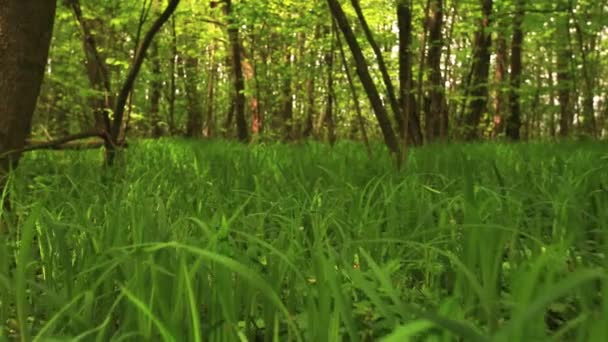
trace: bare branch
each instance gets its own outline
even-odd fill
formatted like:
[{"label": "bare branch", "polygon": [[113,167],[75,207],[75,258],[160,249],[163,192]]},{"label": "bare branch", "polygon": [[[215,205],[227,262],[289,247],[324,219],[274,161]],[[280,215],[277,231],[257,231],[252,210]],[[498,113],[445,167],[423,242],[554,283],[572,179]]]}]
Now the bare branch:
[{"label": "bare branch", "polygon": [[[41,142],[37,142],[29,141],[27,145],[18,152],[25,152],[44,149],[60,149],[67,144],[74,141],[79,140],[96,137],[103,138],[98,132],[83,132],[81,133],[75,134],[60,138],[56,140]],[[100,146],[104,144],[102,142]]]}]

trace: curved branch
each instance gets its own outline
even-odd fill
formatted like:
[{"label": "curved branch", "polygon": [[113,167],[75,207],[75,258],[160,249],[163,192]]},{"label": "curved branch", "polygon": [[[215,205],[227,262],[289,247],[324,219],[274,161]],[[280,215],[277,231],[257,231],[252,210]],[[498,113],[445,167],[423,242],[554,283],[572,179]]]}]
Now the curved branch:
[{"label": "curved branch", "polygon": [[155,36],[163,25],[172,15],[180,1],[181,0],[170,0],[170,1],[166,8],[157,20],[153,24],[152,26],[146,34],[142,43],[136,53],[132,66],[117,98],[114,114],[114,118],[110,134],[112,142],[117,143],[124,115],[125,107],[128,97],[143,63],[147,49],[149,48]]}]

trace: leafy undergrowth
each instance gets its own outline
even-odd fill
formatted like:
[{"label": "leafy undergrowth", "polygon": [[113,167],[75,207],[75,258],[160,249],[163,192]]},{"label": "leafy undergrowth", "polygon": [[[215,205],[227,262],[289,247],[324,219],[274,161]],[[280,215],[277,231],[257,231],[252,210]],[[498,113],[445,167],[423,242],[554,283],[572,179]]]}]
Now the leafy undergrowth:
[{"label": "leafy undergrowth", "polygon": [[370,161],[361,146],[344,142],[333,149],[319,144],[243,146],[226,142],[141,141],[128,149],[117,167],[108,171],[100,168],[100,152],[40,152],[27,155],[10,181],[13,212],[5,218],[11,232],[0,243],[0,340],[161,341],[369,341],[383,338],[387,341],[608,341],[608,284],[605,274],[608,220],[608,155],[605,143],[434,146],[412,151],[405,169],[397,172],[379,146]]}]

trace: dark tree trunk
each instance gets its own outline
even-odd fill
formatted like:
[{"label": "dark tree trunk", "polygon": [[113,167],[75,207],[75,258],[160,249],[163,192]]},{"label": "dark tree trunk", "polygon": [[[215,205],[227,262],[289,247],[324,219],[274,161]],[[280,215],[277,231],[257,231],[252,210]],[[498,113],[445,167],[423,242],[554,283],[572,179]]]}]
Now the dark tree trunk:
[{"label": "dark tree trunk", "polygon": [[176,130],[175,115],[175,106],[177,89],[176,86],[177,60],[178,56],[177,39],[175,17],[173,16],[171,20],[171,54],[169,63],[170,67],[169,84],[169,94],[168,98],[169,106],[168,123],[169,127],[169,131],[171,135],[175,134]]},{"label": "dark tree trunk", "polygon": [[411,126],[416,127],[420,127],[420,122],[417,114],[417,108],[416,97],[414,93],[414,87],[412,65],[412,53],[411,49],[412,37],[412,13],[407,0],[399,0],[397,7],[397,15],[399,31],[399,71],[400,93],[400,103],[406,125],[404,129],[408,136],[404,141],[416,144],[422,144],[422,134],[419,128],[414,130],[408,128]]},{"label": "dark tree trunk", "polygon": [[292,71],[292,55],[288,46],[286,48],[287,52],[285,56],[285,65],[284,63],[285,72],[283,76],[283,81],[281,89],[282,101],[282,113],[283,139],[286,141],[290,141],[293,136],[293,113],[294,109],[293,106],[292,79],[291,73]]},{"label": "dark tree trunk", "polygon": [[110,140],[106,145],[106,165],[112,165],[116,156],[117,149],[123,142],[119,141],[119,137],[123,126],[123,121],[125,110],[125,106],[129,95],[134,85],[145,58],[148,49],[152,43],[154,38],[161,28],[164,23],[169,19],[179,4],[180,0],[170,0],[165,9],[155,21],[147,32],[142,42],[136,51],[134,59],[131,65],[126,78],[117,97],[114,112],[114,116],[110,133]]},{"label": "dark tree trunk", "polygon": [[342,42],[339,36],[340,35],[336,35],[336,40],[341,59],[347,79],[352,97],[357,119],[357,123],[359,127],[363,141],[365,145],[368,156],[372,156],[371,148],[369,144],[369,140],[365,123],[360,105],[359,97],[350,70]]},{"label": "dark tree trunk", "polygon": [[327,126],[328,142],[333,146],[336,140],[334,109],[335,96],[334,89],[334,58],[335,26],[335,20],[331,30],[328,35],[331,41],[330,48],[325,53],[324,59],[327,72],[327,91],[326,104],[324,118],[325,123]]},{"label": "dark tree trunk", "polygon": [[[314,133],[314,124],[316,101],[316,93],[315,89],[316,83],[316,71],[317,53],[315,50],[311,50],[310,53],[311,62],[309,63],[309,67],[311,71],[306,83],[306,113],[303,131],[302,134],[303,138],[307,138],[311,137]],[[315,28],[314,39],[319,39],[321,30],[318,24]]]},{"label": "dark tree trunk", "polygon": [[427,141],[433,141],[437,139],[445,139],[447,134],[446,130],[448,118],[447,114],[443,109],[445,108],[444,101],[444,86],[442,81],[441,68],[441,54],[443,46],[442,32],[443,26],[443,0],[432,0],[430,7],[431,13],[429,17],[429,49],[427,59],[429,94],[429,110],[426,114],[426,127]]},{"label": "dark tree trunk", "polygon": [[564,36],[569,40],[570,35],[569,34],[570,26],[567,20],[559,20],[558,23],[559,27],[556,36],[559,51],[557,54],[557,76],[558,98],[560,109],[560,118],[559,123],[560,131],[559,133],[561,137],[565,137],[569,136],[573,118],[572,87],[572,78],[573,80],[571,69],[572,51],[569,42],[563,43]]},{"label": "dark tree trunk", "polygon": [[[550,114],[548,126],[550,138],[555,138],[557,131],[556,116],[555,109],[556,99],[556,95],[554,91],[549,92],[549,99],[550,107],[549,116]],[[555,89],[555,83],[553,63],[547,63],[547,68],[546,72],[547,76],[547,86],[551,89]],[[550,53],[548,59],[550,62],[554,61],[553,54]]]},{"label": "dark tree trunk", "polygon": [[235,97],[234,102],[234,111],[237,129],[237,135],[240,141],[245,142],[249,141],[249,134],[245,114],[245,105],[246,101],[245,94],[245,82],[242,68],[241,45],[240,46],[239,30],[234,21],[232,14],[232,4],[231,0],[224,0],[225,6],[225,13],[228,19],[228,33],[230,45],[233,77]]},{"label": "dark tree trunk", "polygon": [[494,99],[493,136],[499,136],[503,131],[503,119],[506,115],[504,110],[507,106],[506,95],[503,89],[505,86],[508,79],[507,76],[508,58],[507,43],[504,32],[498,32],[496,42],[496,51],[495,74],[496,93]]},{"label": "dark tree trunk", "polygon": [[152,79],[150,85],[151,90],[150,93],[150,115],[152,123],[152,136],[157,139],[163,135],[161,123],[160,110],[160,102],[162,91],[162,79],[160,58],[158,48],[158,43],[153,43],[151,50],[151,58],[152,68],[151,66]]},{"label": "dark tree trunk", "polygon": [[215,98],[215,90],[217,74],[217,70],[218,66],[215,60],[215,46],[211,46],[209,54],[210,61],[209,74],[208,78],[206,98],[205,115],[205,121],[204,128],[203,132],[205,137],[211,138],[215,133],[215,125],[214,114],[215,108],[214,104]]},{"label": "dark tree trunk", "polygon": [[589,58],[589,52],[592,51],[586,43],[581,26],[577,17],[571,1],[569,3],[569,12],[571,20],[573,24],[577,45],[581,58],[581,71],[583,80],[582,85],[582,114],[581,112],[582,125],[584,132],[589,135],[594,137],[597,135],[594,104],[595,90],[595,77],[592,73]]},{"label": "dark tree trunk", "polygon": [[201,98],[198,89],[198,66],[199,62],[197,58],[190,56],[188,56],[183,59],[182,74],[188,110],[187,116],[186,131],[186,137],[197,138],[202,137],[203,129],[203,118]]},{"label": "dark tree trunk", "polygon": [[400,159],[400,149],[398,140],[392,127],[386,109],[383,104],[378,91],[371,77],[366,60],[359,45],[346,16],[341,6],[337,0],[327,0],[331,12],[339,27],[342,32],[354,58],[357,73],[369,99],[373,110],[382,132],[384,139],[386,145],[393,154]]},{"label": "dark tree trunk", "polygon": [[93,28],[90,26],[99,26],[102,24],[97,20],[85,20],[79,0],[69,0],[69,4],[82,32],[82,36],[86,62],[87,75],[91,86],[97,93],[90,98],[96,129],[105,140],[109,144],[111,126],[110,117],[110,113],[114,105],[114,95],[111,89],[111,84],[110,73],[104,57],[100,51],[97,38],[93,33]]},{"label": "dark tree trunk", "polygon": [[510,86],[510,93],[509,100],[510,114],[506,124],[506,134],[509,139],[516,141],[520,139],[520,130],[522,122],[521,118],[520,97],[520,92],[522,72],[522,47],[524,35],[522,27],[523,19],[525,14],[524,9],[524,0],[518,0],[516,4],[516,9],[513,24],[513,33],[511,45]]},{"label": "dark tree trunk", "polygon": [[400,136],[404,133],[404,121],[401,109],[398,103],[396,93],[383,56],[380,48],[376,42],[372,32],[366,20],[359,3],[359,0],[351,0],[351,4],[355,10],[357,16],[367,40],[375,54],[376,59],[386,90],[386,94],[389,101],[389,104],[393,112]]},{"label": "dark tree trunk", "polygon": [[[26,138],[29,134],[31,129],[32,118],[40,91],[48,56],[55,15],[56,1],[18,0],[20,1],[0,1],[0,193],[3,193],[9,171],[17,166]],[[27,327],[26,317],[20,317],[20,325],[23,329]],[[4,224],[0,220],[0,236],[5,232]],[[28,334],[26,330],[21,332],[23,340],[28,340]],[[9,208],[9,201],[5,198],[2,204],[5,208]]]},{"label": "dark tree trunk", "polygon": [[474,140],[478,138],[478,126],[483,115],[487,108],[488,96],[488,80],[490,65],[492,38],[490,27],[493,8],[493,0],[480,0],[482,9],[482,18],[475,36],[473,56],[472,75],[470,94],[471,98],[468,113],[465,120],[465,139],[470,140]]}]

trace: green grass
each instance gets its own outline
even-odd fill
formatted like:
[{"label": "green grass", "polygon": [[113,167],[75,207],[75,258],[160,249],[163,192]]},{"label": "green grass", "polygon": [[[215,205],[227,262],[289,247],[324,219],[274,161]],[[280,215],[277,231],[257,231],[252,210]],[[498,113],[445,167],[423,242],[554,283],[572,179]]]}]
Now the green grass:
[{"label": "green grass", "polygon": [[29,153],[9,182],[14,212],[4,214],[11,233],[0,240],[0,340],[45,341],[369,341],[373,340],[396,341],[608,341],[608,284],[605,273],[608,223],[608,148],[602,143],[434,146],[412,151],[405,170],[397,171],[379,146],[370,161],[361,146],[344,142],[333,149],[319,144],[245,146],[224,142],[142,141],[131,146],[115,169],[102,170],[100,151]]}]

